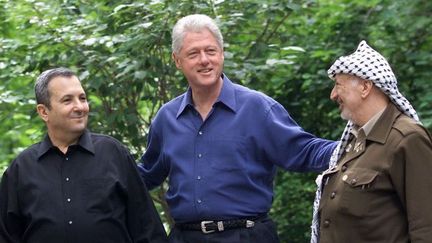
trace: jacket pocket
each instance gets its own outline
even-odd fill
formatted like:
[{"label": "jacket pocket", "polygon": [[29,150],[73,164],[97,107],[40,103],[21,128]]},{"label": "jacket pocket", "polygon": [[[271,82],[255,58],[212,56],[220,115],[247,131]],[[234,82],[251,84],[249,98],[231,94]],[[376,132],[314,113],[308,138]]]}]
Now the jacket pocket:
[{"label": "jacket pocket", "polygon": [[374,184],[377,179],[379,175],[379,172],[371,169],[361,168],[353,168],[345,173],[342,177],[343,185],[343,191],[341,195],[340,204],[340,212],[351,215],[360,217],[366,215],[368,212],[372,201],[374,197]]}]

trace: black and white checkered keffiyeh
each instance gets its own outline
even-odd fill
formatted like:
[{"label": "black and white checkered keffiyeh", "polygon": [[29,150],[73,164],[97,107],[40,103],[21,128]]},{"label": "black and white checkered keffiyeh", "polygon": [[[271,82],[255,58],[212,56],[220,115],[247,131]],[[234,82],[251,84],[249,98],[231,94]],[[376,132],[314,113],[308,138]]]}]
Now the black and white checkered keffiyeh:
[{"label": "black and white checkered keffiyeh", "polygon": [[[410,103],[399,91],[397,85],[397,80],[390,66],[384,57],[372,48],[363,39],[358,46],[356,51],[349,55],[338,58],[328,71],[329,77],[334,81],[337,74],[347,74],[356,76],[366,80],[372,81],[374,85],[384,92],[400,111],[420,123],[418,116],[416,112]],[[318,210],[321,197],[322,183],[322,174],[316,178],[317,188],[316,195],[313,207],[313,214],[311,238],[311,243],[319,243],[319,217]],[[344,152],[350,138],[351,134],[350,132],[354,124],[349,120],[344,130],[340,142],[334,151],[330,159],[329,170],[333,169],[337,164],[338,160]]]}]

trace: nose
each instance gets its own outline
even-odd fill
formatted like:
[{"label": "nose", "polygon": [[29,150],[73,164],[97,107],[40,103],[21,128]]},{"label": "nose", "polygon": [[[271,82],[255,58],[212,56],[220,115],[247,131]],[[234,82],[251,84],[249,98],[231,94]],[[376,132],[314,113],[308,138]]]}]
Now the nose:
[{"label": "nose", "polygon": [[335,88],[337,87],[334,86],[331,91],[330,95],[330,99],[336,101],[338,96]]},{"label": "nose", "polygon": [[87,109],[88,105],[87,100],[84,100],[84,101],[79,98],[75,98],[77,99],[74,99],[74,110],[77,111],[85,111]]},{"label": "nose", "polygon": [[201,51],[200,54],[200,62],[201,64],[205,64],[209,63],[209,59],[205,51]]}]

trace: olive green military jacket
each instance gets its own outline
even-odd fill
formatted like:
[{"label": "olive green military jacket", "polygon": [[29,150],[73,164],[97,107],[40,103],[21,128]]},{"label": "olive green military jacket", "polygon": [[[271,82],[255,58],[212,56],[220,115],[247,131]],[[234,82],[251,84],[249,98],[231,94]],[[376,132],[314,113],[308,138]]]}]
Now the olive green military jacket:
[{"label": "olive green military jacket", "polygon": [[431,137],[427,130],[413,120],[401,113],[394,105],[390,103],[377,121],[370,132],[365,138],[360,136],[348,145],[336,168],[325,175],[324,180],[325,185],[320,205],[320,243],[383,243],[432,242],[432,146]]}]

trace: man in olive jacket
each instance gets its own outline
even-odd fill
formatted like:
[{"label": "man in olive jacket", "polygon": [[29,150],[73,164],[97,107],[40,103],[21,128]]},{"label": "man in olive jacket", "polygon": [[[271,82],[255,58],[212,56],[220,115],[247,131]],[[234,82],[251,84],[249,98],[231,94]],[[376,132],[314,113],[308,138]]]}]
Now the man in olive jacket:
[{"label": "man in olive jacket", "polygon": [[432,178],[432,139],[427,130],[420,124],[417,114],[406,98],[398,92],[396,79],[387,61],[377,52],[362,41],[354,54],[339,58],[328,71],[330,78],[336,81],[330,98],[338,103],[342,118],[348,120],[348,123],[339,146],[335,151],[329,169],[318,178],[319,187],[312,232],[312,242],[330,243],[363,242],[367,243],[426,242],[432,241]]}]

